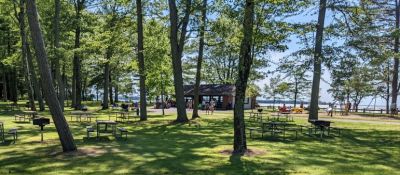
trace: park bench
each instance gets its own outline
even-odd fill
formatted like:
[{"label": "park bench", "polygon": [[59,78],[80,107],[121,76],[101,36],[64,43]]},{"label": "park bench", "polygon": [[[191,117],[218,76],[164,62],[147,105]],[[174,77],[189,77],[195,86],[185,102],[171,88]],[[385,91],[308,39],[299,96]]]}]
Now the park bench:
[{"label": "park bench", "polygon": [[13,142],[15,143],[18,138],[18,132],[16,128],[13,128],[9,130],[8,133],[8,134],[13,136]]},{"label": "park bench", "polygon": [[125,134],[125,140],[127,140],[127,133],[128,133],[127,129],[122,127],[119,127],[117,128],[120,133],[120,137],[123,138],[123,134]]},{"label": "park bench", "polygon": [[86,129],[87,134],[87,138],[90,138],[90,133],[95,131],[93,127],[94,126],[87,126]]}]

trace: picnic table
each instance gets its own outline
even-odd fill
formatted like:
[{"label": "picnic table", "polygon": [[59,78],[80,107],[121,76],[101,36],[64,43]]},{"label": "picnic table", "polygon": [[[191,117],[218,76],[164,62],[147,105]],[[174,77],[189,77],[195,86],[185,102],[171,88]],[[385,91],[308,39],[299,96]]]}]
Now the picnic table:
[{"label": "picnic table", "polygon": [[[119,111],[111,111],[112,114],[109,114],[109,120],[111,120],[111,117],[115,117],[115,120],[116,122],[121,121],[121,122],[125,120],[125,119],[129,120],[129,112],[127,111],[121,110]],[[114,114],[116,115],[113,115]]]},{"label": "picnic table", "polygon": [[290,121],[294,121],[293,116],[289,115],[291,113],[287,112],[282,112],[275,114],[271,115],[272,119],[275,120],[280,121],[280,118],[283,117],[286,119],[284,120],[288,122]]},{"label": "picnic table", "polygon": [[[116,134],[116,127],[117,123],[116,121],[106,120],[96,120],[97,136],[98,139],[100,137],[100,133],[112,133],[113,136],[117,135]],[[99,130],[101,129],[101,125],[104,125],[105,127],[105,129],[103,130]],[[107,130],[108,126],[111,126],[112,130],[111,131]]]},{"label": "picnic table", "polygon": [[263,117],[265,116],[269,118],[267,114],[268,113],[256,112],[250,112],[250,115],[249,120],[259,121],[263,121]]},{"label": "picnic table", "polygon": [[27,117],[28,119],[32,120],[37,117],[36,116],[38,113],[35,111],[27,110],[28,111],[24,111],[22,112],[24,116],[24,118]]},{"label": "picnic table", "polygon": [[[340,135],[340,129],[338,128],[331,127],[331,123],[335,123],[334,122],[326,120],[309,120],[313,127],[309,128],[309,133],[311,136],[312,130],[314,130],[314,134],[319,134],[321,138],[325,135],[325,131],[327,131],[327,136],[330,136],[331,130],[337,130],[339,135]],[[319,133],[318,132],[319,130]]]},{"label": "picnic table", "polygon": [[87,121],[89,120],[91,123],[91,118],[96,118],[97,120],[97,116],[93,116],[92,113],[93,112],[83,111],[72,111],[71,114],[71,120],[72,122],[72,118],[75,117],[77,122],[79,118],[79,121],[82,121],[82,118],[86,118],[86,122]]}]

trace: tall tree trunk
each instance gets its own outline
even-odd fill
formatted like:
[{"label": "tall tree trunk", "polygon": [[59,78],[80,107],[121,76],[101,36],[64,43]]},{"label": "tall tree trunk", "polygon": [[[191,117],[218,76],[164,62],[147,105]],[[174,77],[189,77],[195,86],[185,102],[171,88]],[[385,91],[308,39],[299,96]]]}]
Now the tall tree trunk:
[{"label": "tall tree trunk", "polygon": [[40,90],[41,89],[40,84],[37,78],[36,73],[33,62],[33,57],[30,48],[29,44],[27,43],[26,47],[27,51],[27,59],[28,65],[31,71],[30,72],[30,78],[32,82],[34,91],[35,97],[38,101],[39,105],[39,109],[40,111],[44,111],[45,109],[45,107],[42,94]]},{"label": "tall tree trunk", "polygon": [[146,75],[145,66],[144,55],[143,50],[144,52],[143,31],[143,22],[142,5],[142,1],[140,0],[136,0],[137,14],[137,20],[138,46],[137,55],[138,59],[139,75],[140,80],[139,84],[140,88],[140,120],[142,121],[146,121],[147,119],[147,112],[146,105],[147,107],[146,96],[146,88],[145,84],[146,80]]},{"label": "tall tree trunk", "polygon": [[[113,94],[112,87],[113,89],[112,84],[111,74],[111,70],[110,68],[109,75],[109,88],[108,86],[109,94],[109,99],[111,104],[114,104],[113,98]],[[108,58],[111,59],[111,58],[112,57]]]},{"label": "tall tree trunk", "polygon": [[245,129],[244,112],[244,106],[245,94],[247,86],[248,79],[250,72],[251,66],[253,62],[251,54],[252,41],[254,18],[254,0],[246,0],[245,4],[243,28],[244,37],[243,37],[240,50],[240,54],[238,68],[238,76],[236,80],[236,93],[235,97],[234,118],[234,125],[233,123],[234,131],[234,140],[233,147],[234,149],[233,154],[243,154],[246,152],[247,148]]},{"label": "tall tree trunk", "polygon": [[3,101],[7,102],[6,101],[8,100],[8,97],[7,90],[8,92],[7,87],[7,81],[6,76],[7,74],[5,66],[2,66],[3,72],[2,76],[3,88]]},{"label": "tall tree trunk", "polygon": [[[81,96],[82,92],[81,83],[81,60],[80,56],[82,56],[76,51],[74,52],[73,65],[73,71],[75,83],[75,86],[72,88],[75,89],[75,102],[74,106],[75,110],[80,110],[82,106],[81,103]],[[75,43],[74,48],[79,50],[80,46],[80,42],[81,24],[81,12],[83,9],[84,4],[85,0],[77,0],[76,5],[76,20],[77,22],[75,30]]]},{"label": "tall tree trunk", "polygon": [[[392,86],[392,97],[391,108],[392,114],[397,114],[397,106],[398,88],[398,83],[399,65],[399,58],[397,55],[399,52],[399,36],[397,35],[395,35],[394,40],[395,40],[394,47],[394,52],[396,53],[394,57],[393,73]],[[396,14],[395,20],[396,18],[396,25],[395,23],[396,30],[399,30],[400,10],[400,4],[399,0],[394,0],[396,1],[395,6],[396,4],[395,16]]]},{"label": "tall tree trunk", "polygon": [[12,70],[11,74],[9,75],[10,77],[10,95],[11,99],[10,100],[16,105],[18,100],[17,83],[17,76],[18,76],[15,66]]},{"label": "tall tree trunk", "polygon": [[64,152],[75,151],[76,147],[73,137],[66,120],[58,100],[56,96],[56,93],[52,83],[52,79],[48,63],[47,55],[45,51],[45,47],[44,42],[40,28],[37,11],[36,7],[35,0],[28,0],[26,6],[31,34],[32,39],[35,50],[36,57],[38,62],[40,73],[42,79],[42,86],[46,93],[44,94],[52,116],[56,129],[58,133],[61,144]]},{"label": "tall tree trunk", "polygon": [[296,108],[297,101],[298,91],[298,82],[299,81],[295,80],[295,85],[294,100],[294,108]]},{"label": "tall tree trunk", "polygon": [[387,74],[386,90],[386,114],[389,114],[390,108],[390,103],[389,105],[390,101],[390,61],[388,61]]},{"label": "tall tree trunk", "polygon": [[119,102],[118,95],[119,91],[118,93],[118,84],[115,84],[114,91],[114,95],[115,93],[114,98],[114,102],[117,103]]},{"label": "tall tree trunk", "polygon": [[59,0],[55,0],[55,7],[54,26],[54,30],[53,35],[54,33],[54,38],[55,54],[56,56],[54,64],[55,72],[55,78],[57,82],[58,90],[58,98],[62,109],[64,112],[64,104],[65,88],[64,83],[61,76],[61,72],[60,61],[62,58],[62,56],[59,51],[60,45],[60,19],[61,5],[61,1]]},{"label": "tall tree trunk", "polygon": [[[103,87],[104,85],[103,90],[103,105],[102,109],[105,110],[109,108],[108,92],[110,82],[109,80],[109,76],[110,70],[109,72],[110,67],[109,66],[109,62],[106,62],[104,68],[104,82]],[[105,57],[107,57],[106,59],[108,60],[108,55]],[[106,54],[108,54],[107,52]]]},{"label": "tall tree trunk", "polygon": [[74,107],[76,103],[76,90],[75,86],[76,88],[76,82],[75,84],[76,80],[75,75],[73,72],[72,78],[71,91],[72,91],[71,94],[71,108],[75,108]]},{"label": "tall tree trunk", "polygon": [[[182,69],[182,59],[181,61],[185,41],[186,37],[187,27],[189,21],[189,17],[191,9],[191,0],[184,1],[186,6],[184,18],[182,20],[180,24],[178,21],[178,12],[175,0],[168,0],[169,4],[170,14],[169,13],[171,25],[170,35],[171,53],[173,68],[174,82],[176,102],[177,112],[177,117],[176,122],[187,122],[188,120],[186,112],[186,104],[184,98],[183,84]],[[180,37],[178,39],[179,27],[181,27]]]},{"label": "tall tree trunk", "polygon": [[[18,18],[20,32],[21,42],[21,51],[22,57],[21,57],[24,69],[26,82],[27,83],[29,88],[28,90],[29,102],[29,106],[31,110],[36,111],[33,86],[32,85],[32,81],[30,77],[30,69],[33,69],[28,65],[27,50],[27,40],[25,28],[25,0],[20,0],[19,3],[19,7],[20,11],[18,14],[14,14],[19,17]],[[18,10],[14,9],[16,13],[16,11]]]},{"label": "tall tree trunk", "polygon": [[323,34],[325,17],[326,7],[326,0],[320,0],[319,9],[318,21],[316,34],[314,56],[314,65],[313,76],[312,89],[309,113],[309,120],[317,120],[318,118],[318,108],[320,82],[321,76],[322,71],[321,73],[322,52]]},{"label": "tall tree trunk", "polygon": [[199,116],[198,112],[199,100],[199,90],[201,79],[201,69],[203,60],[204,44],[204,39],[206,24],[206,16],[207,10],[206,12],[207,4],[207,0],[203,0],[203,5],[201,10],[202,12],[202,20],[200,28],[199,49],[199,53],[197,63],[196,73],[196,77],[194,89],[194,104],[193,108],[192,119],[198,118]]}]

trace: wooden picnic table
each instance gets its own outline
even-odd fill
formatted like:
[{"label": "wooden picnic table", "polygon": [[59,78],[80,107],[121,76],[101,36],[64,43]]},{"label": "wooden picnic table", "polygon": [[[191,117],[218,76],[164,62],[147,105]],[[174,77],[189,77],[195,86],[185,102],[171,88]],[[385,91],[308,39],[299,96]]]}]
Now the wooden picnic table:
[{"label": "wooden picnic table", "polygon": [[266,116],[264,117],[268,117],[267,121],[268,119],[269,121],[268,113],[258,112],[250,112],[249,120],[259,121],[263,121],[263,117]]},{"label": "wooden picnic table", "polygon": [[91,118],[96,118],[97,120],[97,116],[93,116],[92,114],[94,113],[87,111],[72,111],[71,114],[71,120],[72,122],[72,118],[75,116],[77,122],[79,118],[79,121],[82,121],[82,118],[86,118],[86,122],[87,121],[89,120],[91,123]]},{"label": "wooden picnic table", "polygon": [[[113,117],[115,117],[115,121],[119,122],[117,121],[120,121],[117,119],[121,119],[121,122],[126,119],[130,120],[129,119],[129,112],[127,111],[122,110],[118,111],[111,111],[112,114],[109,114],[109,120],[111,120],[111,117],[115,116]],[[114,114],[116,115],[111,115]]]},{"label": "wooden picnic table", "polygon": [[[110,131],[107,130],[108,126],[110,125],[112,128],[111,132],[113,136],[117,135],[116,134],[116,125],[119,124],[115,121],[107,120],[96,120],[97,136],[98,139],[100,137],[100,133],[110,133]],[[99,130],[101,129],[101,125],[104,125],[105,127],[105,129],[103,130]]]},{"label": "wooden picnic table", "polygon": [[309,134],[311,134],[312,130],[311,132],[312,128],[314,130],[314,134],[318,134],[317,131],[319,131],[320,138],[322,138],[324,135],[326,130],[327,132],[327,136],[331,135],[330,134],[331,129],[337,129],[340,136],[340,129],[331,127],[331,123],[335,123],[334,122],[326,120],[309,120],[313,127],[310,129]]},{"label": "wooden picnic table", "polygon": [[263,122],[262,125],[263,123],[263,128],[269,128],[267,129],[271,130],[271,135],[275,135],[276,133],[283,132],[284,134],[287,125],[289,124],[285,122],[273,121],[269,121],[267,122]]},{"label": "wooden picnic table", "polygon": [[275,120],[280,121],[281,116],[282,117],[286,117],[285,118],[287,122],[292,121],[294,121],[293,116],[289,115],[291,113],[286,113],[287,112],[283,113],[279,113],[271,115],[272,119],[277,119]]},{"label": "wooden picnic table", "polygon": [[34,111],[29,110],[21,112],[23,113],[24,117],[28,117],[28,118],[32,119],[36,118],[37,113],[38,115],[37,111]]}]

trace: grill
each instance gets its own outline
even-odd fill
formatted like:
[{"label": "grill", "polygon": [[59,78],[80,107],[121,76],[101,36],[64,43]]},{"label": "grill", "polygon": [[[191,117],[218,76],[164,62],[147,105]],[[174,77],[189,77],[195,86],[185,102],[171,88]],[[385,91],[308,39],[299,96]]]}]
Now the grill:
[{"label": "grill", "polygon": [[42,118],[33,119],[33,125],[37,125],[41,127],[41,130],[43,130],[43,127],[46,125],[50,124],[50,119],[48,118],[40,117]]},{"label": "grill", "polygon": [[50,119],[48,118],[41,117],[39,118],[33,119],[33,125],[37,125],[41,127],[41,131],[40,129],[41,135],[41,142],[43,142],[43,130],[44,126],[50,124]]}]

